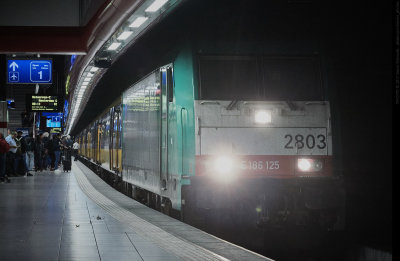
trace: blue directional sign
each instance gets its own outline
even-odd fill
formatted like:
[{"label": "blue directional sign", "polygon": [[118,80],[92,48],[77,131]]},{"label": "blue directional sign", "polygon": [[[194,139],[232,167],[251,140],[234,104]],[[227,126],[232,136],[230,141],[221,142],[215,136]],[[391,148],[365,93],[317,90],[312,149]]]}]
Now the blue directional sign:
[{"label": "blue directional sign", "polygon": [[52,84],[52,60],[48,59],[46,60],[7,60],[7,83],[14,84]]}]

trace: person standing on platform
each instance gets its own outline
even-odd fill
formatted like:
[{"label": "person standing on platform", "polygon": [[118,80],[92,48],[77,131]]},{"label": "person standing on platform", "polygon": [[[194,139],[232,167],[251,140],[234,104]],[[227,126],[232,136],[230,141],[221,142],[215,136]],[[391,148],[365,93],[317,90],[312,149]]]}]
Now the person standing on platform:
[{"label": "person standing on platform", "polygon": [[49,134],[48,132],[44,132],[41,136],[41,141],[43,145],[42,155],[42,168],[43,170],[47,170],[47,169],[50,164],[49,163],[50,159],[49,161],[50,156],[49,155],[49,149],[50,143]]},{"label": "person standing on platform", "polygon": [[6,162],[7,162],[6,165],[7,165],[6,170],[7,174],[9,174],[9,176],[16,176],[17,173],[15,171],[16,167],[15,162],[17,147],[17,145],[15,139],[17,135],[17,134],[14,130],[13,132],[5,138],[6,142],[9,144],[10,148],[8,152],[7,151]]},{"label": "person standing on platform", "polygon": [[35,168],[35,171],[41,171],[43,170],[42,159],[43,158],[42,155],[44,149],[43,144],[43,140],[42,142],[43,136],[41,135],[37,135],[35,140],[34,149]]},{"label": "person standing on platform", "polygon": [[70,135],[67,135],[65,141],[65,147],[70,148],[68,149],[72,149],[73,142],[72,141]]},{"label": "person standing on platform", "polygon": [[9,150],[9,144],[5,141],[3,133],[0,133],[0,183],[4,183],[5,181],[10,182],[10,179],[5,175],[6,167],[6,155]]},{"label": "person standing on platform", "polygon": [[19,148],[17,149],[16,162],[16,167],[15,172],[17,172],[21,164],[21,166],[23,171],[23,175],[26,176],[33,176],[29,171],[26,161],[26,143],[24,137],[22,136],[23,132],[18,130],[16,139],[17,145],[17,147],[19,143]]},{"label": "person standing on platform", "polygon": [[59,134],[56,134],[53,138],[53,151],[55,158],[54,164],[54,168],[55,172],[60,172],[60,170],[58,168],[61,152],[61,142],[59,136]]},{"label": "person standing on platform", "polygon": [[46,147],[48,152],[47,163],[51,171],[54,171],[55,157],[53,146],[53,144],[54,136],[52,135],[49,140]]},{"label": "person standing on platform", "polygon": [[34,141],[33,134],[34,133],[30,132],[29,135],[24,137],[26,146],[26,161],[28,169],[28,171],[33,171],[34,169],[35,164],[34,159]]},{"label": "person standing on platform", "polygon": [[74,157],[74,161],[77,161],[78,153],[78,151],[80,147],[79,143],[76,141],[75,141],[73,145],[73,151]]}]

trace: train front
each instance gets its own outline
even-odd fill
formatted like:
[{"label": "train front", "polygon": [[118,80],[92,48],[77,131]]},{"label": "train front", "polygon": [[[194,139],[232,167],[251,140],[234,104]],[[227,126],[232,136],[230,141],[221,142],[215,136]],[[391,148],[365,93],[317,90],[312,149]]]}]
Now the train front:
[{"label": "train front", "polygon": [[196,215],[206,223],[215,223],[214,232],[218,233],[219,227],[223,225],[235,227],[235,232],[239,226],[246,230],[283,229],[298,227],[327,230],[341,229],[343,225],[343,213],[344,197],[340,178],[333,175],[332,152],[332,137],[330,121],[330,106],[328,101],[298,101],[294,102],[278,101],[243,101],[195,100],[196,173],[191,182],[190,198],[196,207]]}]

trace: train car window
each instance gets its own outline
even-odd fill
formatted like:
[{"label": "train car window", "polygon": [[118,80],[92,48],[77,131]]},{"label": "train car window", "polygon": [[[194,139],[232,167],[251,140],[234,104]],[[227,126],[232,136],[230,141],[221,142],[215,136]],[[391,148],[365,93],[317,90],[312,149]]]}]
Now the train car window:
[{"label": "train car window", "polygon": [[263,57],[262,62],[263,86],[265,95],[267,100],[289,100],[293,101],[324,100],[322,86],[320,64],[317,58],[309,57],[277,57],[279,58]]},{"label": "train car window", "polygon": [[199,56],[200,97],[202,99],[231,100],[242,99],[259,100],[260,96],[258,84],[258,69],[256,57],[240,56]]}]

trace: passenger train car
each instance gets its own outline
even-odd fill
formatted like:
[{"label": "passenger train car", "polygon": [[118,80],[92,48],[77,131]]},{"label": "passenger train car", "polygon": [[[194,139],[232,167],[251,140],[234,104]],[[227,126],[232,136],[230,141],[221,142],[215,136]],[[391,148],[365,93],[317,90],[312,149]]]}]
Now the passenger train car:
[{"label": "passenger train car", "polygon": [[253,231],[272,227],[309,226],[329,230],[343,228],[344,193],[340,177],[334,173],[333,158],[334,154],[331,118],[331,103],[324,75],[325,69],[321,55],[311,48],[304,48],[293,43],[292,51],[277,51],[268,44],[261,43],[255,48],[244,41],[238,54],[236,44],[226,44],[218,47],[205,36],[177,43],[145,76],[126,87],[125,91],[76,137],[80,144],[80,155],[116,182],[121,181],[123,191],[135,198],[168,214],[177,214],[185,221],[206,229],[214,219],[219,220],[218,227],[230,223],[234,227]]}]

